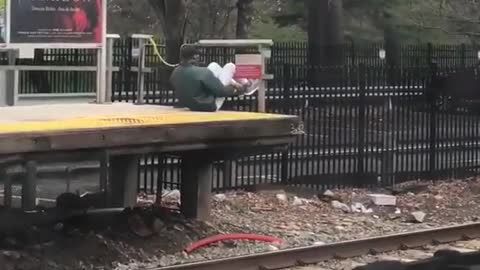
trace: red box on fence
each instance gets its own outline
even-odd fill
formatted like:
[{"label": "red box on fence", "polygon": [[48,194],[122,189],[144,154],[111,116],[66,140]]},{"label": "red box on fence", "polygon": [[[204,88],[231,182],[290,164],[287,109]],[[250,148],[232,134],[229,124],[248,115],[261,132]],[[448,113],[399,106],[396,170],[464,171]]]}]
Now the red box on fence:
[{"label": "red box on fence", "polygon": [[236,72],[235,70],[234,78],[257,79],[262,79],[262,70],[263,72],[262,65],[263,67],[262,56],[259,54],[238,54],[235,57]]}]

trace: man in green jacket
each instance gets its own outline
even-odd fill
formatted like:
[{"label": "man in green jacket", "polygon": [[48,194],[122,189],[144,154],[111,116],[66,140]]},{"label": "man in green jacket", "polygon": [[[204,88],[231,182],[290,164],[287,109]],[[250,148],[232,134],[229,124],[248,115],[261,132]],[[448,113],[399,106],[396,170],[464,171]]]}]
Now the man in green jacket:
[{"label": "man in green jacket", "polygon": [[175,68],[169,80],[174,88],[175,96],[178,100],[176,107],[188,108],[193,111],[198,111],[211,112],[218,111],[223,103],[224,98],[234,96],[243,95],[248,90],[248,86],[237,83],[233,81],[227,84],[222,83],[220,79],[215,76],[211,69],[198,66],[200,53],[198,49],[190,44],[181,48],[181,61],[179,66]]}]

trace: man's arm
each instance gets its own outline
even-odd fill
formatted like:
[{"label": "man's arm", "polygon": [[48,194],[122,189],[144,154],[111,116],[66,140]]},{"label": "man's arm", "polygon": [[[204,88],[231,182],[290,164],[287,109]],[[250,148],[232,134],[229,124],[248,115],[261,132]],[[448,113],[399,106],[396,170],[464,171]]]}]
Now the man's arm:
[{"label": "man's arm", "polygon": [[222,83],[218,78],[216,78],[212,72],[206,72],[206,73],[203,79],[202,78],[202,83],[206,90],[216,97],[227,97],[234,96],[238,95],[242,93],[242,89],[237,88],[238,86],[231,85],[225,86]]}]

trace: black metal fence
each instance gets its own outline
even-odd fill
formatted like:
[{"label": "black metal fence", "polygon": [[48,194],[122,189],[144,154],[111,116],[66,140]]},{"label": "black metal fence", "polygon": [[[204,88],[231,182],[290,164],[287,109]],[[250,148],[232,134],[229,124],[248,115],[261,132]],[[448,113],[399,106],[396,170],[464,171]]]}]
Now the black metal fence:
[{"label": "black metal fence", "polygon": [[[267,108],[269,112],[299,115],[303,122],[305,134],[300,135],[287,153],[274,153],[218,163],[214,171],[216,189],[240,188],[260,183],[283,183],[303,185],[319,188],[354,186],[391,185],[409,180],[467,176],[477,174],[480,166],[480,136],[479,132],[480,114],[476,99],[450,98],[446,95],[438,95],[435,89],[428,91],[430,83],[438,74],[447,72],[430,66],[405,68],[369,67],[365,65],[321,68],[291,65],[283,65],[282,81],[267,91]],[[156,167],[169,187],[174,188],[178,182],[178,160],[169,157],[161,161],[162,166]],[[250,110],[255,107],[255,100],[251,98],[229,99],[229,108]],[[327,77],[331,80],[313,85],[304,85],[303,74],[313,72],[323,78]],[[148,188],[156,176],[144,174],[142,188]]]},{"label": "black metal fence", "polygon": [[[480,47],[469,45],[445,45],[423,44],[409,45],[400,45],[395,66],[404,67],[426,66],[433,61],[441,67],[459,68],[472,66],[478,64],[478,52]],[[21,71],[20,89],[22,94],[47,92],[52,93],[69,93],[73,92],[82,93],[95,92],[95,83],[96,77],[93,72],[65,71],[39,72]],[[130,67],[137,64],[132,52],[137,45],[133,39],[120,39],[115,42],[114,49],[114,65],[122,67],[120,71],[114,73],[114,89],[118,99],[125,100],[135,99],[133,95],[136,79],[136,73],[132,72]],[[25,64],[52,65],[95,65],[97,53],[93,50],[79,49],[50,49],[48,50],[37,50],[33,60],[27,59],[19,60]],[[379,51],[384,48],[383,44],[357,44],[338,45],[335,49],[339,58],[339,65],[355,66],[363,64],[369,67],[381,67],[385,65],[386,60],[380,58]],[[281,71],[284,64],[298,66],[309,65],[308,44],[304,41],[274,43],[272,50],[272,57],[268,62],[268,72],[275,74]],[[155,71],[147,76],[147,87],[151,91],[158,91],[169,87],[165,84],[168,73],[155,55],[152,46],[147,46],[147,65],[155,68]],[[233,60],[235,49],[227,48],[212,48],[205,51],[205,61],[216,61],[222,63]],[[160,44],[158,48],[163,55],[164,47]],[[277,76],[275,82],[281,81],[281,76]]]},{"label": "black metal fence", "polygon": [[[316,67],[308,65],[308,48],[305,42],[276,43],[272,52],[272,58],[268,63],[268,69],[275,77],[268,85],[266,106],[269,112],[299,115],[304,125],[305,133],[298,136],[288,152],[268,154],[217,162],[214,169],[214,189],[219,190],[242,188],[261,183],[282,183],[306,185],[317,188],[375,185],[390,185],[408,180],[444,177],[458,177],[477,174],[480,166],[480,112],[475,96],[464,97],[429,87],[441,75],[475,70],[478,60],[477,48],[471,46],[409,45],[401,46],[400,64],[390,67],[378,56],[382,45],[355,46],[350,44],[341,47],[343,64],[333,67]],[[139,172],[139,189],[153,193],[158,181],[162,181],[165,188],[177,188],[180,180],[180,160],[173,156],[149,155],[142,160],[142,168]],[[120,67],[120,71],[114,73],[114,101],[133,102],[136,98],[136,73],[131,70],[136,61],[132,54],[135,44],[130,40],[121,40],[115,45],[114,64]],[[174,103],[173,93],[168,84],[169,70],[160,64],[150,47],[147,51],[147,65],[154,69],[145,78],[146,100],[150,104],[170,105]],[[64,51],[45,51],[38,63],[94,64],[94,52],[74,50]],[[93,92],[95,74],[72,72],[69,76],[70,89],[81,92]],[[256,96],[228,99],[224,109],[248,111],[256,111]],[[233,58],[235,49],[213,48],[205,52],[205,61],[216,61],[223,64]],[[67,81],[67,77],[60,79],[59,72],[50,72],[43,75],[48,77],[50,88],[53,92],[63,92],[64,86],[57,81]],[[37,90],[24,83],[22,87],[24,93],[33,93]],[[469,86],[480,90],[480,84],[474,79]],[[78,55],[71,60],[72,54]]]}]

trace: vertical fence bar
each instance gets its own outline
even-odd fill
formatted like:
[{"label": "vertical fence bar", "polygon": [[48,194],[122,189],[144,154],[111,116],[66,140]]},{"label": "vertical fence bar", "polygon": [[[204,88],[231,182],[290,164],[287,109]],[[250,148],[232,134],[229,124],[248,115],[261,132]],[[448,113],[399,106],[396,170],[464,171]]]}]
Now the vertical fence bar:
[{"label": "vertical fence bar", "polygon": [[[436,125],[437,121],[436,98],[437,94],[435,93],[435,89],[430,88],[426,90],[428,94],[429,112],[430,117],[429,121],[430,125],[429,130],[430,128],[429,139],[429,170],[431,178],[436,176],[435,170],[436,172],[436,155],[437,129]],[[437,63],[430,63],[431,72],[431,76],[429,85],[430,85],[437,80]]]},{"label": "vertical fence bar", "polygon": [[365,174],[364,170],[365,156],[365,130],[366,94],[366,87],[365,83],[366,75],[366,68],[364,64],[359,64],[358,81],[359,90],[358,107],[358,130],[357,136],[358,140],[357,145],[357,169],[358,179],[360,179],[360,184],[361,186],[365,185]]}]

